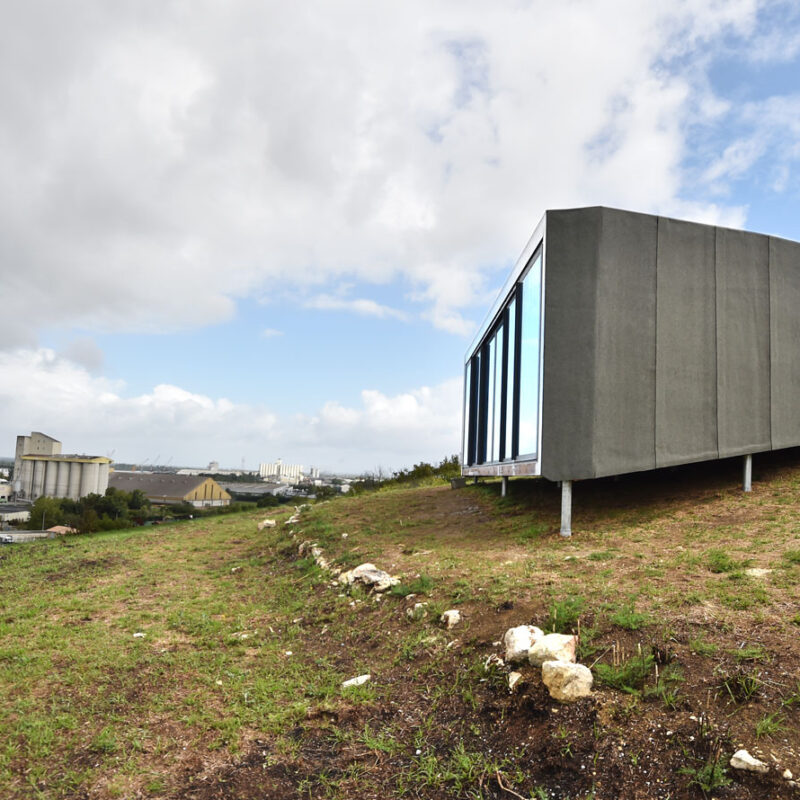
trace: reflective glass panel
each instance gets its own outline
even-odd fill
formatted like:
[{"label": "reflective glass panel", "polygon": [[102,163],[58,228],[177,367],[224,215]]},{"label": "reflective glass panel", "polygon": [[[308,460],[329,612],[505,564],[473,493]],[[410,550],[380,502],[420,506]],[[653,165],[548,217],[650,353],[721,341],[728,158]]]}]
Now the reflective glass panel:
[{"label": "reflective glass panel", "polygon": [[505,446],[504,455],[505,459],[511,458],[513,451],[513,434],[514,424],[513,404],[515,380],[515,352],[516,330],[516,303],[513,299],[508,305],[508,320],[507,327],[508,347],[506,364],[507,384],[506,410]]},{"label": "reflective glass panel", "polygon": [[538,447],[539,395],[540,341],[541,257],[539,254],[522,281],[521,356],[519,382],[520,397],[519,416],[519,455],[536,455]]},{"label": "reflective glass panel", "polygon": [[495,398],[493,418],[492,448],[490,458],[491,461],[498,461],[500,457],[500,440],[502,405],[502,382],[503,360],[502,356],[503,352],[503,329],[501,326],[495,335],[493,348],[495,353],[494,366],[494,388]]},{"label": "reflective glass panel", "polygon": [[490,461],[494,460],[494,426],[493,422],[495,407],[495,374],[496,352],[496,338],[493,338],[489,343],[488,351],[489,355],[487,367],[488,395],[487,393],[487,419],[486,460]]},{"label": "reflective glass panel", "polygon": [[471,360],[465,366],[464,388],[463,425],[462,464],[467,464],[471,463],[471,456],[469,448],[470,428],[470,411],[472,403],[470,391],[470,383],[472,364]]}]

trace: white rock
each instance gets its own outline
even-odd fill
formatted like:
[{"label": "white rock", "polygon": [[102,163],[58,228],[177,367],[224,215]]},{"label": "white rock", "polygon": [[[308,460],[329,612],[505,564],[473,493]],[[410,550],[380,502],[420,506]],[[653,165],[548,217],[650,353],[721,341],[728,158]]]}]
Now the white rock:
[{"label": "white rock", "polygon": [[504,636],[503,641],[505,649],[505,658],[506,662],[512,663],[521,661],[527,658],[530,649],[534,642],[541,638],[544,634],[538,627],[529,625],[521,625],[507,630]]},{"label": "white rock", "polygon": [[144,638],[146,634],[143,632],[136,632],[133,634],[133,638]]},{"label": "white rock", "polygon": [[535,666],[540,666],[546,661],[552,661],[575,662],[577,638],[571,635],[552,633],[544,636],[534,642],[529,651],[529,662]]},{"label": "white rock", "polygon": [[584,697],[590,696],[593,679],[590,669],[583,665],[560,661],[545,661],[542,665],[542,680],[547,687],[551,697],[562,702],[571,702]]},{"label": "white rock", "polygon": [[792,780],[793,776],[793,773],[788,768],[783,771],[782,776],[785,780]]},{"label": "white rock", "polygon": [[445,611],[441,616],[440,622],[444,624],[447,629],[451,629],[461,622],[461,614],[459,610],[455,609]]},{"label": "white rock", "polygon": [[365,563],[358,566],[353,569],[343,573],[339,577],[339,582],[348,585],[359,582],[374,589],[377,592],[382,592],[394,585],[399,584],[399,579],[390,575],[384,571],[379,569],[374,565],[370,563]]},{"label": "white rock", "polygon": [[509,691],[513,692],[515,688],[522,679],[522,673],[516,671],[512,671],[508,676],[508,683]]},{"label": "white rock", "polygon": [[505,663],[501,657],[495,654],[490,654],[486,659],[484,663],[484,671],[489,672],[496,669],[502,669],[505,665]]},{"label": "white rock", "polygon": [[427,614],[427,609],[428,603],[424,602],[418,602],[412,607],[407,608],[406,611],[407,616],[412,620],[422,620]]},{"label": "white rock", "polygon": [[266,519],[259,523],[258,523],[257,527],[258,531],[262,531],[267,528],[272,528],[276,526],[276,521],[273,519]]},{"label": "white rock", "polygon": [[341,684],[343,688],[347,687],[358,686],[362,685],[367,682],[371,679],[371,674],[365,674],[350,679],[345,681]]},{"label": "white rock", "polygon": [[745,749],[741,749],[734,753],[730,760],[730,766],[735,769],[759,773],[763,774],[769,772],[769,765],[754,757]]},{"label": "white rock", "polygon": [[752,577],[763,577],[771,573],[774,570],[767,568],[757,568],[748,568],[745,570],[745,574]]}]

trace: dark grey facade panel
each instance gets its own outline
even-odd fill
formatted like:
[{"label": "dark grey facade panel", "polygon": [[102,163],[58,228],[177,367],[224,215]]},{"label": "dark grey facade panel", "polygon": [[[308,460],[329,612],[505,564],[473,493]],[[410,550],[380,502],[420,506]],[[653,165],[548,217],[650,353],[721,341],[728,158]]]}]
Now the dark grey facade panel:
[{"label": "dark grey facade panel", "polygon": [[660,467],[718,458],[717,419],[717,381],[715,228],[659,217],[657,263],[655,449],[656,466]]},{"label": "dark grey facade panel", "polygon": [[772,448],[770,429],[770,328],[769,239],[765,236],[717,227],[716,238],[717,392],[718,418],[719,458],[767,450]]},{"label": "dark grey facade panel", "polygon": [[593,477],[593,441],[595,410],[595,317],[597,310],[597,262],[602,210],[597,207],[570,211],[548,212],[546,225],[544,291],[544,327],[542,433],[542,474],[554,480]]},{"label": "dark grey facade panel", "polygon": [[771,430],[772,446],[775,450],[800,444],[800,338],[800,244],[785,240],[771,237],[769,243],[770,289],[770,340]]},{"label": "dark grey facade panel", "polygon": [[595,338],[596,357],[594,415],[594,475],[604,475],[655,468],[656,320],[656,269],[657,217],[603,209],[600,234],[596,299]]}]

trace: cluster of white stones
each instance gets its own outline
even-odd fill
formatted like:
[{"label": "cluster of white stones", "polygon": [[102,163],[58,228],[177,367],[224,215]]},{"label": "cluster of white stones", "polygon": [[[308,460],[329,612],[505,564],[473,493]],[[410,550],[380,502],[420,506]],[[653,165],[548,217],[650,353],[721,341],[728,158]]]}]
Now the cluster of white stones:
[{"label": "cluster of white stones", "polygon": [[[572,702],[581,698],[590,696],[593,680],[591,670],[583,665],[576,663],[576,652],[577,640],[575,636],[556,633],[546,634],[538,627],[530,625],[521,625],[507,630],[503,638],[503,644],[505,648],[505,661],[498,656],[491,656],[487,663],[487,667],[526,662],[541,669],[542,679],[552,698],[562,702]],[[509,674],[509,688],[512,692],[522,679],[522,673],[515,671]]]},{"label": "cluster of white stones", "polygon": [[[376,593],[375,600],[379,599],[379,594],[400,583],[400,578],[389,574],[370,563],[363,563],[348,571],[344,571],[330,564],[324,555],[323,549],[315,542],[304,540],[298,544],[298,555],[311,557],[319,568],[328,572],[337,580],[332,584],[349,586],[358,583]],[[440,621],[449,631],[462,621],[461,611],[451,608],[441,615]],[[419,602],[406,609],[407,618],[415,621],[423,619],[427,616],[428,602]],[[311,507],[307,504],[295,507],[295,513],[285,521],[283,525],[294,526],[299,522],[301,513]],[[359,686],[371,679],[371,675],[365,674],[342,682],[342,688]],[[258,531],[275,526],[275,520],[266,520],[258,524]],[[296,541],[298,537],[292,528],[291,537]],[[349,534],[343,533],[341,538],[346,539]]]}]

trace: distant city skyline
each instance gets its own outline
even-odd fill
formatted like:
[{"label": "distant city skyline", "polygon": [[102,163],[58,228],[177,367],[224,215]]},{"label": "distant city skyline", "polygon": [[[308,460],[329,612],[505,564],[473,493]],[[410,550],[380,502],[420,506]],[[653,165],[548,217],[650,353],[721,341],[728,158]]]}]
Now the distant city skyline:
[{"label": "distant city skyline", "polygon": [[274,3],[112,4],[91,0],[78,6],[47,1],[7,7],[0,39],[1,86],[0,213],[0,453],[12,454],[16,435],[39,429],[80,450],[134,464],[159,457],[175,464],[257,468],[271,452],[332,472],[389,472],[423,461],[436,462],[460,450],[463,359],[471,338],[545,209],[599,204],[799,238],[800,7],[786,0],[708,0],[655,4],[631,0],[581,0],[566,4],[364,3]]}]

